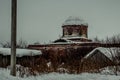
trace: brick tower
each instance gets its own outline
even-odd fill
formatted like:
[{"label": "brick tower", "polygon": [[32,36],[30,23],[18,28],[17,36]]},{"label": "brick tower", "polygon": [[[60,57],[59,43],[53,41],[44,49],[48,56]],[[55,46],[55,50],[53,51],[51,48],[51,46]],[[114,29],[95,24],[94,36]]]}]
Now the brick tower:
[{"label": "brick tower", "polygon": [[87,37],[88,38],[87,30],[88,28],[88,24],[84,22],[84,20],[77,18],[79,17],[74,17],[70,16],[63,24],[62,26],[63,30],[63,33],[62,38],[66,38],[70,40],[72,40],[76,41],[74,40],[81,41],[81,38],[84,42],[85,40],[82,39],[87,39],[88,41]]}]

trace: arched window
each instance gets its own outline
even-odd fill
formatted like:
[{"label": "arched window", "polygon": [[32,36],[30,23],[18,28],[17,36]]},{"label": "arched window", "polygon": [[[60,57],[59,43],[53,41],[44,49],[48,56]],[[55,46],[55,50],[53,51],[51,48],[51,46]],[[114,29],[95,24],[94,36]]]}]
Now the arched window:
[{"label": "arched window", "polygon": [[68,35],[72,35],[73,33],[73,29],[69,28],[68,31]]}]

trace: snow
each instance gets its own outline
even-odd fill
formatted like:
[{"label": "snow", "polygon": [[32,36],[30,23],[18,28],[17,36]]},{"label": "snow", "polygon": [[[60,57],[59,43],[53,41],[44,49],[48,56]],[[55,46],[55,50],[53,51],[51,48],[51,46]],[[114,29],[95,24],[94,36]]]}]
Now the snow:
[{"label": "snow", "polygon": [[61,73],[63,74],[57,73],[53,73],[55,72],[47,74],[43,74],[35,76],[32,76],[21,78],[17,76],[18,77],[14,77],[9,75],[10,71],[11,70],[6,69],[2,69],[1,67],[0,72],[0,80],[120,80],[120,76],[112,75],[104,75],[92,73],[88,73],[76,74],[71,74],[63,73],[65,74]]},{"label": "snow", "polygon": [[[100,70],[101,75],[102,74],[104,74],[109,75],[107,74],[112,75],[116,75],[116,74],[120,76],[120,66],[110,66],[102,68]],[[116,70],[117,67],[117,72]]]},{"label": "snow", "polygon": [[47,65],[49,68],[51,66],[51,62],[48,62]]},{"label": "snow", "polygon": [[[95,42],[83,42],[83,41],[73,41],[68,39],[89,39],[84,37],[63,37],[54,41],[54,42],[48,44],[84,44],[84,43],[95,43]],[[66,42],[55,42],[55,41],[57,41],[57,40],[65,40]],[[97,42],[96,42],[97,43]],[[46,45],[47,45],[47,44]]]},{"label": "snow", "polygon": [[44,45],[47,45],[50,44],[48,45],[53,44],[83,44],[92,43],[96,43],[94,42],[87,42],[75,41],[69,41],[65,42],[62,42],[50,43]]},{"label": "snow", "polygon": [[117,52],[115,52],[119,49],[120,52],[120,48],[99,48],[100,51],[110,59],[113,60],[112,56],[113,57],[116,57],[117,56]]},{"label": "snow", "polygon": [[[30,56],[41,55],[43,53],[39,50],[35,50],[25,49],[16,49],[16,56],[19,57],[26,56]],[[0,54],[5,55],[3,56],[7,55],[11,55],[11,49],[9,48],[0,48]]]},{"label": "snow", "polygon": [[79,18],[79,17],[70,16],[63,24],[63,26],[66,25],[87,25],[85,26],[89,25],[83,21],[85,20]]},{"label": "snow", "polygon": [[91,56],[92,54],[93,56],[93,54],[97,49],[99,51],[107,57],[108,57],[112,62],[114,58],[118,56],[120,56],[120,55],[117,54],[120,53],[120,48],[115,48],[117,47],[111,48],[97,47],[99,48],[96,48],[89,53],[87,54],[89,55],[87,55],[83,58],[87,58]]},{"label": "snow", "polygon": [[62,37],[62,39],[87,39],[89,38],[78,36],[70,36],[66,37]]},{"label": "snow", "polygon": [[[92,42],[86,42],[76,41],[72,41],[70,40],[66,42],[59,42],[53,43],[49,43],[49,45],[52,44],[81,44],[90,43],[94,43]],[[46,45],[48,45],[47,43]]]},{"label": "snow", "polygon": [[[56,40],[52,43],[72,43],[74,41],[70,40],[69,40],[65,38],[61,38]],[[60,41],[62,42],[60,42],[59,40],[64,40],[65,42]],[[55,42],[55,41],[59,41],[59,42]]]}]

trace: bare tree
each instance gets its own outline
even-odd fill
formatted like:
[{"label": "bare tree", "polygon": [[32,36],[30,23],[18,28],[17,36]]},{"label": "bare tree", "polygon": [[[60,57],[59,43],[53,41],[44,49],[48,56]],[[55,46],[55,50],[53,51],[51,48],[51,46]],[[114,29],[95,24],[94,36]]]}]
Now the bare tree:
[{"label": "bare tree", "polygon": [[[16,47],[19,48],[27,48],[28,44],[27,41],[26,41],[22,39],[20,39],[17,44]],[[0,45],[4,48],[11,48],[11,42],[9,41],[5,41],[7,42],[2,42],[4,43],[0,42]]]},{"label": "bare tree", "polygon": [[95,42],[101,42],[101,41],[97,36],[92,40]]},{"label": "bare tree", "polygon": [[119,75],[117,74],[118,70],[118,66],[120,63],[120,48],[113,47],[115,48],[107,48],[107,49],[109,52],[111,56],[112,62],[113,60],[114,67],[114,71],[115,75]]},{"label": "bare tree", "polygon": [[120,44],[120,34],[116,35],[111,36],[113,37],[106,37],[105,43],[114,44]]},{"label": "bare tree", "polygon": [[26,41],[21,38],[18,42],[17,44],[17,48],[27,48],[27,41]]},{"label": "bare tree", "polygon": [[11,43],[8,41],[7,41],[3,43],[0,43],[3,48],[11,48]]},{"label": "bare tree", "polygon": [[40,45],[40,43],[41,42],[37,41],[32,44],[36,45]]},{"label": "bare tree", "polygon": [[99,39],[97,36],[91,40],[95,41],[93,42],[98,42],[110,44],[120,44],[120,34],[116,34],[118,35],[113,35],[112,37],[108,37],[107,35],[106,39]]}]

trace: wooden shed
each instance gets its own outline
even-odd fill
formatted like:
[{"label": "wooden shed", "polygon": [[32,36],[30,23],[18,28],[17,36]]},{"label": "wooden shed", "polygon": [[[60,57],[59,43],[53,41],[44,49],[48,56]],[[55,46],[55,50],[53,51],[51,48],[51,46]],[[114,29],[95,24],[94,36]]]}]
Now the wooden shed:
[{"label": "wooden shed", "polygon": [[109,48],[99,47],[97,48],[96,48],[85,56],[81,61],[81,69],[83,72],[86,71],[84,72],[89,71],[87,72],[92,71],[97,71],[101,68],[108,66],[115,65],[119,65],[120,63],[120,48]]}]

